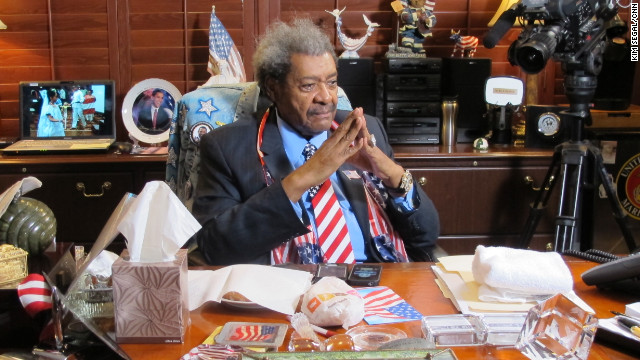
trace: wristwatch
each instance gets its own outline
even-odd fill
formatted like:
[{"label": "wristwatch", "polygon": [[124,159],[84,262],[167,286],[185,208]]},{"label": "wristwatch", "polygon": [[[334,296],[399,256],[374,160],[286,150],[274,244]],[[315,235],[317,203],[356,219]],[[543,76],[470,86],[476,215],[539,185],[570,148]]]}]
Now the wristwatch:
[{"label": "wristwatch", "polygon": [[387,187],[387,190],[393,195],[399,197],[404,196],[412,189],[413,185],[413,178],[409,170],[405,170],[401,178],[400,185],[396,188],[391,188]]}]

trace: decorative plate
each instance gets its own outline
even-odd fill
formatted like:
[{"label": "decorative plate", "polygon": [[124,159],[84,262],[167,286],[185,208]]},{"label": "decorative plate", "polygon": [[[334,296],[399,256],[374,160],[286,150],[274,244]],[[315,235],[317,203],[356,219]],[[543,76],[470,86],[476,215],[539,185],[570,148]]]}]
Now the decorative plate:
[{"label": "decorative plate", "polygon": [[[155,144],[164,142],[169,139],[170,126],[173,115],[176,110],[176,104],[181,99],[182,95],[178,89],[168,81],[160,79],[152,78],[140,82],[134,85],[125,96],[122,107],[122,115],[124,124],[130,135],[137,140],[149,144]],[[160,109],[162,112],[158,118],[157,127],[152,127],[150,122],[151,114],[151,105],[154,98],[161,98]]]}]

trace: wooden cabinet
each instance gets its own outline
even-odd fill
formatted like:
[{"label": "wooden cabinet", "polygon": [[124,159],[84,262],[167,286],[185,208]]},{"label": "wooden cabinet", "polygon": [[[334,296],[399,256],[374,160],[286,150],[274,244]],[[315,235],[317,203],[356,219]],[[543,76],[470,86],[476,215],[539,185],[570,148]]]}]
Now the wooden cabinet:
[{"label": "wooden cabinet", "polygon": [[90,244],[95,240],[118,203],[127,192],[138,194],[149,180],[164,180],[166,156],[148,155],[143,156],[110,154],[90,155],[3,156],[0,159],[0,189],[4,190],[17,181],[28,176],[34,176],[42,182],[42,187],[24,195],[42,201],[52,209],[57,221],[57,241]]},{"label": "wooden cabinet", "polygon": [[[395,146],[396,158],[404,167],[410,169],[417,180],[433,201],[439,213],[441,227],[440,246],[451,255],[462,254],[472,254],[478,244],[497,246],[501,245],[517,246],[529,215],[529,206],[535,200],[536,192],[533,188],[540,185],[546,174],[552,158],[552,151],[493,147],[487,152],[474,151],[470,144],[462,144],[451,148],[435,146],[415,146],[411,145]],[[552,241],[555,228],[554,221],[557,214],[557,194],[553,196],[536,229],[536,233],[530,244],[530,248],[543,250],[547,242]],[[532,183],[525,179],[532,179]]]}]

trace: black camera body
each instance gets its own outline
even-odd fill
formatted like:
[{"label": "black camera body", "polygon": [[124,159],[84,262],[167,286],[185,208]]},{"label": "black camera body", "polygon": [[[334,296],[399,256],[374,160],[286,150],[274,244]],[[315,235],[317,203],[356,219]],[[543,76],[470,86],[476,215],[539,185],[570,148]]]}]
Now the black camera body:
[{"label": "black camera body", "polygon": [[581,68],[589,73],[596,75],[600,70],[600,62],[596,60],[604,50],[604,37],[609,27],[620,25],[609,23],[617,16],[617,6],[614,0],[521,0],[503,14],[484,39],[485,45],[491,49],[518,18],[522,19],[524,27],[517,40],[512,43],[508,52],[508,58],[511,64],[519,66],[527,73],[534,74],[542,70],[550,58],[560,61],[565,65],[573,63],[580,64]]}]

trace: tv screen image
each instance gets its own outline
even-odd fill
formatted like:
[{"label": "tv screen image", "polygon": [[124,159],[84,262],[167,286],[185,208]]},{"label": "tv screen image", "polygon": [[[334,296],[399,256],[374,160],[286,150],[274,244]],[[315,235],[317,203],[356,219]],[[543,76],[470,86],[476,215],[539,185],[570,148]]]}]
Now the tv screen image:
[{"label": "tv screen image", "polygon": [[64,81],[24,82],[20,83],[21,121],[22,125],[21,134],[22,139],[31,139],[49,137],[87,138],[109,136],[114,135],[114,85],[112,80],[104,80],[102,81]]}]

